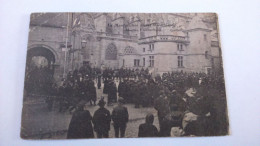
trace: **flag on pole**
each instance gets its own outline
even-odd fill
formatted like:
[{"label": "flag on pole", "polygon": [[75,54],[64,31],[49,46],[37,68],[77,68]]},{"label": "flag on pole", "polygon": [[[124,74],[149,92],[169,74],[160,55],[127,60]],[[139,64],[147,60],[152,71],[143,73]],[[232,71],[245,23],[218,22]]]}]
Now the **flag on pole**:
[{"label": "flag on pole", "polygon": [[80,18],[77,17],[73,22],[73,24],[72,28],[74,28],[80,26]]}]

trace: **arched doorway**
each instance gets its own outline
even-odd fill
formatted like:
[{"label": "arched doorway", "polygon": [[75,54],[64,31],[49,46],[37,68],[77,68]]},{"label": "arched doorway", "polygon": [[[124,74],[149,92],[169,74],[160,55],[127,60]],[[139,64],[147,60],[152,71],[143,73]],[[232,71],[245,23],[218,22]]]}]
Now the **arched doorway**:
[{"label": "arched doorway", "polygon": [[28,68],[31,64],[32,66],[32,63],[37,63],[32,61],[37,61],[33,58],[37,57],[42,58],[42,59],[45,58],[47,62],[47,67],[49,68],[53,67],[51,65],[55,63],[55,55],[48,49],[44,47],[34,47],[36,48],[29,49],[27,52],[27,66]]},{"label": "arched doorway", "polygon": [[48,94],[54,82],[54,77],[53,79],[54,71],[54,66],[56,59],[54,54],[50,49],[43,47],[36,47],[29,49],[27,52],[26,72],[25,83],[25,87],[28,93],[43,94]]}]

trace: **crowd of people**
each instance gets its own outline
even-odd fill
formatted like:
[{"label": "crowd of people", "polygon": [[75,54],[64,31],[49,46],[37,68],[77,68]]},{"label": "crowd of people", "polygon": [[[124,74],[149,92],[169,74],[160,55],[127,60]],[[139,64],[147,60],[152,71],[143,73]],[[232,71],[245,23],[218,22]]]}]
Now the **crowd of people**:
[{"label": "crowd of people", "polygon": [[[93,80],[97,79],[97,85],[99,89],[103,81],[104,85],[103,93],[108,95],[108,106],[112,103],[116,103],[118,98],[122,98],[125,103],[134,103],[135,108],[148,107],[154,107],[158,112],[159,130],[153,125],[154,115],[148,114],[146,117],[146,123],[140,125],[138,135],[140,137],[162,136],[164,137],[171,136],[171,127],[179,127],[183,131],[179,136],[184,136],[195,135],[199,136],[212,135],[220,135],[226,133],[228,129],[228,125],[226,117],[225,93],[224,78],[222,75],[214,74],[209,75],[204,73],[191,73],[177,72],[165,73],[161,76],[152,77],[149,71],[143,69],[139,70],[121,69],[117,70],[107,69],[102,73],[92,76]],[[124,137],[126,126],[126,122],[123,122],[122,127],[115,128],[116,134],[115,136],[118,137],[118,129],[122,133],[121,137]],[[103,124],[101,123],[97,124],[99,120],[94,120],[93,123],[95,132],[95,125]],[[114,80],[118,80],[119,84],[117,88]],[[109,130],[104,133],[106,138]],[[97,133],[98,137],[102,137],[101,135]]]},{"label": "crowd of people", "polygon": [[[153,125],[154,115],[149,114],[145,117],[146,122],[139,126],[139,130],[138,137],[164,136],[162,137],[171,136],[171,127],[179,127],[183,132],[181,136],[195,135],[199,136],[212,135],[221,135],[226,133],[228,129],[228,125],[226,117],[226,105],[224,79],[223,75],[215,74],[195,73],[173,72],[164,73],[162,76],[159,75],[153,78],[148,69],[105,69],[93,68],[85,64],[80,69],[68,73],[67,78],[62,81],[61,86],[54,84],[48,85],[48,95],[46,100],[49,110],[51,110],[55,101],[59,103],[59,112],[76,110],[73,115],[68,133],[68,138],[89,138],[94,137],[93,130],[97,132],[97,137],[108,137],[108,132],[110,129],[110,120],[114,121],[115,137],[119,137],[120,130],[120,137],[124,137],[126,128],[126,124],[128,121],[128,114],[127,109],[121,103],[127,103],[134,104],[136,108],[149,107],[153,107],[158,111],[159,130]],[[118,107],[113,110],[112,116],[104,106],[106,104],[103,98],[99,102],[100,109],[96,111],[92,117],[88,110],[84,110],[85,104],[89,102],[92,105],[96,105],[97,95],[96,88],[100,89],[103,83],[103,93],[108,95],[107,104],[109,106],[115,103],[119,103]],[[76,129],[80,127],[86,129],[85,133],[81,133]],[[115,119],[124,119],[122,122]],[[119,82],[118,88],[115,82]],[[91,126],[93,122],[94,127]]]},{"label": "crowd of people", "polygon": [[51,88],[53,81],[54,83],[53,76],[53,70],[46,66],[45,67],[41,66],[40,67],[34,66],[35,67],[31,67],[30,70],[28,69],[26,74],[25,81],[25,89],[29,92],[35,94],[44,94],[48,92],[49,88],[50,86]]},{"label": "crowd of people", "polygon": [[[104,107],[106,103],[102,97],[98,104],[100,108],[96,110],[92,118],[91,114],[88,110],[84,110],[85,102],[82,102],[78,105],[76,110],[73,114],[71,121],[69,125],[67,137],[68,139],[85,138],[94,138],[94,131],[96,132],[97,138],[108,138],[109,136],[110,126],[111,121],[113,121],[113,125],[115,132],[115,137],[117,138],[121,138],[125,137],[125,133],[128,121],[129,121],[128,109],[123,105],[124,102],[122,98],[119,98],[118,103],[118,105],[113,108],[112,114],[110,114],[109,110]],[[157,129],[153,124],[154,118],[153,114],[148,114],[146,117],[146,122],[142,124],[139,126],[138,137],[155,137],[159,136],[159,133]],[[93,122],[93,127],[92,125]]]}]

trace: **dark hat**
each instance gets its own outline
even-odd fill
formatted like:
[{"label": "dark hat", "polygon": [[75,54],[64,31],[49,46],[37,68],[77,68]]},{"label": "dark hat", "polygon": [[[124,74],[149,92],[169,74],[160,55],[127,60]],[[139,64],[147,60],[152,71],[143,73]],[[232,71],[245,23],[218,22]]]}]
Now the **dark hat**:
[{"label": "dark hat", "polygon": [[124,103],[124,99],[121,97],[119,97],[118,102],[120,103]]},{"label": "dark hat", "polygon": [[154,120],[154,118],[153,114],[149,113],[146,115],[146,123],[151,124],[153,124]]},{"label": "dark hat", "polygon": [[84,108],[84,107],[86,103],[84,100],[81,100],[77,105],[78,108]]},{"label": "dark hat", "polygon": [[104,101],[104,97],[100,97],[102,98],[100,99],[98,104],[99,106],[103,106],[107,103]]}]

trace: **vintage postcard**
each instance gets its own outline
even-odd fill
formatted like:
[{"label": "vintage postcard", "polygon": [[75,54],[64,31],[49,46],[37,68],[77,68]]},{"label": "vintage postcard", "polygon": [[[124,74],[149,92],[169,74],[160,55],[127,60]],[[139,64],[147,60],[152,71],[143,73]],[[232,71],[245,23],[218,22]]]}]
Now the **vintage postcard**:
[{"label": "vintage postcard", "polygon": [[21,138],[26,139],[68,139],[91,138],[118,138],[157,137],[218,136],[229,135],[229,125],[220,41],[219,36],[217,14],[213,13],[33,13],[31,15],[24,88],[24,94],[21,129]]}]

